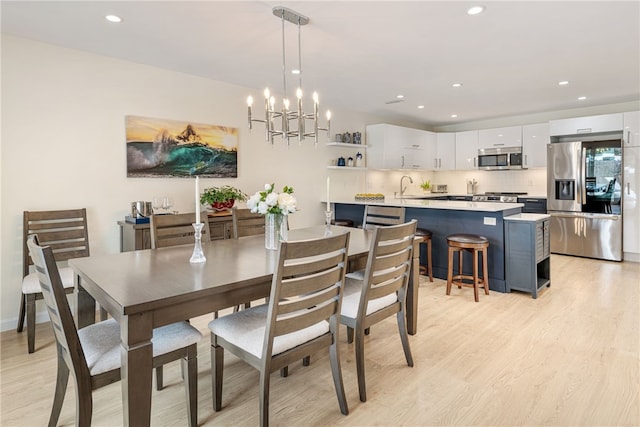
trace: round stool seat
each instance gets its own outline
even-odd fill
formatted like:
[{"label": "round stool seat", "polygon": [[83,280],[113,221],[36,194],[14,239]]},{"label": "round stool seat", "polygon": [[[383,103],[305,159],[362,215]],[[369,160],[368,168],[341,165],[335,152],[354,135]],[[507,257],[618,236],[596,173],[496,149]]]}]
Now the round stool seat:
[{"label": "round stool seat", "polygon": [[446,237],[449,244],[459,244],[460,246],[469,245],[479,245],[488,244],[489,242],[487,238],[483,236],[476,235],[470,234],[453,234]]},{"label": "round stool seat", "polygon": [[422,228],[417,228],[416,231],[416,236],[419,237],[432,237],[432,232],[429,230]]},{"label": "round stool seat", "polygon": [[335,219],[331,221],[331,224],[338,226],[352,227],[354,226],[354,222],[353,220],[345,219]]}]

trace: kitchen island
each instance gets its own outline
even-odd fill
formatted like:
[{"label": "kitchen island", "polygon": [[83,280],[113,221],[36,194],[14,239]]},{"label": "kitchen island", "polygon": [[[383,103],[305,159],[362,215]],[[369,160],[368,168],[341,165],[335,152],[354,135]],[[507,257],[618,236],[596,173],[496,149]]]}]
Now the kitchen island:
[{"label": "kitchen island", "polygon": [[[356,226],[361,226],[364,215],[364,206],[371,205],[405,207],[405,217],[407,221],[414,219],[418,220],[418,227],[432,230],[432,250],[433,276],[447,280],[448,248],[446,238],[449,234],[460,233],[476,234],[484,236],[489,240],[488,262],[490,290],[506,293],[504,217],[520,213],[524,205],[520,203],[501,203],[436,200],[392,199],[383,201],[369,202],[334,200],[335,218],[352,220]],[[471,274],[472,266],[470,254],[464,253],[464,274]],[[420,264],[427,265],[425,254],[422,252]]]}]

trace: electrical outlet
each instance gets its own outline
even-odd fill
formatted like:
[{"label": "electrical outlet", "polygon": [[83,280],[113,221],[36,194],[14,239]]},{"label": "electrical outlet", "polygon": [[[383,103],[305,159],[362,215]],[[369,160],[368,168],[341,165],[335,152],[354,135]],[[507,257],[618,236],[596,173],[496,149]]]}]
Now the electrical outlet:
[{"label": "electrical outlet", "polygon": [[495,226],[496,224],[496,218],[490,217],[484,217],[484,225],[490,225]]}]

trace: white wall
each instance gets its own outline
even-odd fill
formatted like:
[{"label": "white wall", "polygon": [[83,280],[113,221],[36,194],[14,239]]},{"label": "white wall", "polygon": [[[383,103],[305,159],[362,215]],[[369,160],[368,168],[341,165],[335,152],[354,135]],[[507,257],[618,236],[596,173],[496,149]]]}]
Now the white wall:
[{"label": "white wall", "polygon": [[[22,211],[27,210],[43,210],[87,207],[91,254],[119,252],[119,229],[116,223],[129,213],[131,201],[150,200],[156,195],[172,195],[177,211],[193,211],[193,180],[174,178],[126,178],[125,114],[217,124],[239,128],[238,179],[202,179],[201,188],[213,185],[231,184],[251,193],[262,189],[265,182],[275,182],[278,186],[293,185],[301,210],[290,218],[291,227],[297,227],[320,223],[325,219],[319,199],[325,199],[327,165],[337,152],[320,143],[315,148],[313,142],[293,143],[289,149],[279,140],[274,147],[264,143],[264,129],[257,124],[252,134],[248,132],[245,100],[250,89],[170,71],[4,35],[2,39],[1,246],[0,320],[2,330],[15,328],[20,295],[22,243]],[[333,110],[332,133],[360,130],[364,135],[365,125],[382,121],[355,112]],[[353,193],[352,187],[364,189],[364,179],[359,183],[348,177],[349,189],[339,181],[343,178],[338,174],[332,179],[336,192]],[[43,307],[39,307],[39,320],[47,319]],[[253,90],[254,97],[262,91]]]}]

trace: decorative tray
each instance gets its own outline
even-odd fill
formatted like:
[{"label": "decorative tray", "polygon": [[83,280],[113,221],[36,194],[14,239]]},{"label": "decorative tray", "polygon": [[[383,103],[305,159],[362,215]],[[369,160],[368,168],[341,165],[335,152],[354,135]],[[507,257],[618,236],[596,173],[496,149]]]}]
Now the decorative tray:
[{"label": "decorative tray", "polygon": [[357,193],[355,196],[355,200],[358,201],[377,201],[384,202],[384,195],[379,193]]}]

